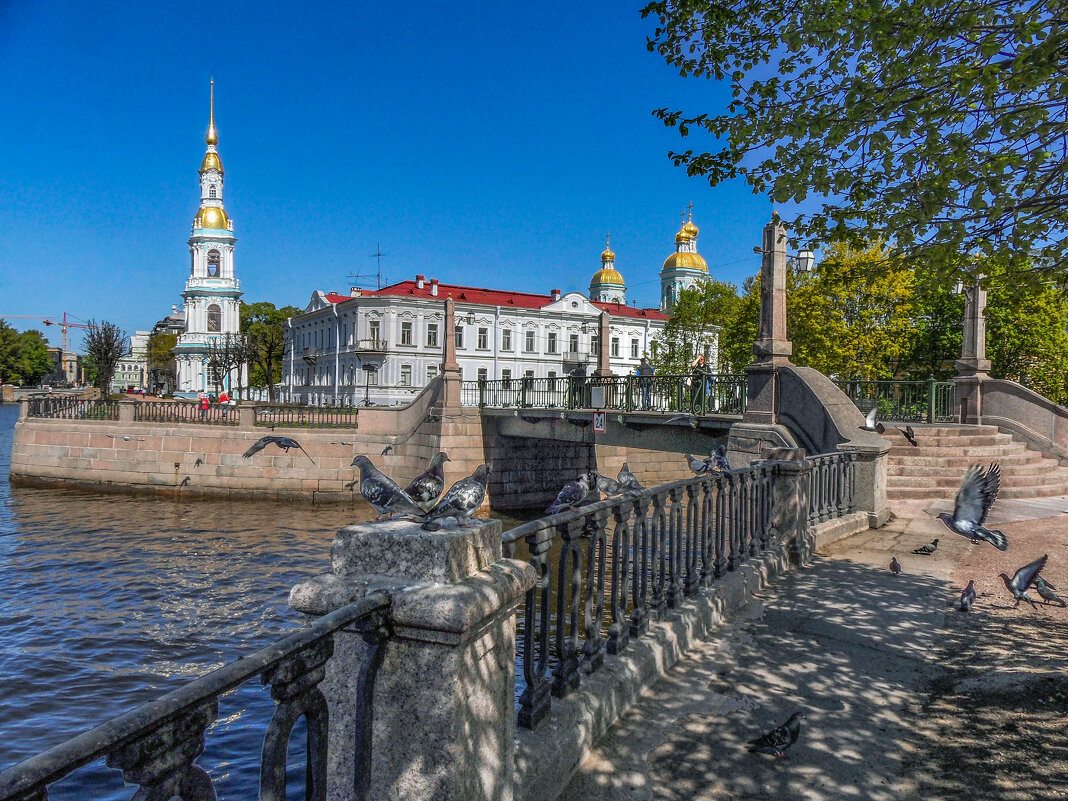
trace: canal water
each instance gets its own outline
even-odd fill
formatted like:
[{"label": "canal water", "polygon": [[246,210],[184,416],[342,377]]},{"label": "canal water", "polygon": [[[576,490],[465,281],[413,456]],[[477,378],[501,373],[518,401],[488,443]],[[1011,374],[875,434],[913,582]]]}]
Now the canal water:
[{"label": "canal water", "polygon": [[[374,517],[371,507],[250,502],[167,498],[11,487],[7,479],[17,405],[0,405],[0,702],[0,771],[294,631],[304,622],[286,603],[294,583],[329,570],[329,547],[337,528]],[[221,700],[218,721],[209,732],[206,751],[199,761],[214,777],[220,799],[244,799],[258,784],[259,748],[275,703],[255,679]],[[50,788],[50,801],[123,801],[132,795],[117,773],[97,761]],[[294,734],[290,766],[301,762],[303,728]],[[295,771],[289,783],[292,798],[303,798],[303,776]]]}]

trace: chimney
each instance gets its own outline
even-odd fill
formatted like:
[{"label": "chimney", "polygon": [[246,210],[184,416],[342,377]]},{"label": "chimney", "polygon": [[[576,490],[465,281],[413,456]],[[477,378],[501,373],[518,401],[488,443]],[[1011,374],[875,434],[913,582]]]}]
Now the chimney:
[{"label": "chimney", "polygon": [[362,289],[359,287],[350,287],[350,297],[360,297],[362,294]]},{"label": "chimney", "polygon": [[438,296],[438,285],[439,283],[437,279],[430,279],[430,295],[434,297]]},{"label": "chimney", "polygon": [[416,275],[416,288],[423,289],[425,285],[425,280],[426,282],[425,276],[420,274],[421,275]]},{"label": "chimney", "polygon": [[552,289],[550,292],[551,299],[553,302],[560,301],[561,293],[560,289]]}]

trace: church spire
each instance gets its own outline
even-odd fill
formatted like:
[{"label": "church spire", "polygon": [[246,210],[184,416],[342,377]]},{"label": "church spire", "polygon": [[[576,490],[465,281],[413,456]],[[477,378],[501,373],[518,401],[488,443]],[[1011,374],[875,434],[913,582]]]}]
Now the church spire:
[{"label": "church spire", "polygon": [[214,81],[212,76],[210,83],[210,101],[209,126],[205,141],[207,145],[217,145],[218,139],[214,121]]}]

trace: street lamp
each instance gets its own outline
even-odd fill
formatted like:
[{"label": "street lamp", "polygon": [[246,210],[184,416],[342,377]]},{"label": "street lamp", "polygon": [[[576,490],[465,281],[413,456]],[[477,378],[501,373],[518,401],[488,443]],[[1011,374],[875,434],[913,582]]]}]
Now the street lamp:
[{"label": "street lamp", "polygon": [[[787,263],[793,266],[796,271],[804,273],[808,273],[813,271],[815,267],[815,256],[813,250],[800,250],[797,254],[786,254]],[[763,255],[768,252],[758,246],[752,249],[755,254]]]}]

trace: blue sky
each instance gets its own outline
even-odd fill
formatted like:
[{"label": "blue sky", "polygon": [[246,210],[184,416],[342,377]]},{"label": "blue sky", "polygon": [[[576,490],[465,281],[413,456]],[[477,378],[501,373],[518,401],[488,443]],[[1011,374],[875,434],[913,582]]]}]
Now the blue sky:
[{"label": "blue sky", "polygon": [[[225,203],[238,238],[235,263],[246,299],[303,306],[314,289],[346,290],[350,272],[372,274],[380,242],[383,274],[391,282],[423,273],[443,282],[540,292],[556,287],[586,292],[609,230],[629,296],[643,306],[657,305],[659,271],[688,202],[701,231],[698,246],[717,278],[739,282],[760,267],[753,252],[772,206],[740,182],[713,188],[672,165],[666,152],[703,144],[663,126],[650,112],[661,105],[715,113],[728,100],[725,88],[704,79],[682,79],[644,44],[653,26],[633,3],[298,4],[286,3],[76,3],[47,0],[2,0],[0,9],[0,109],[0,209],[0,315],[70,315],[115,321],[128,331],[149,328],[179,300],[189,266],[186,241],[199,200],[197,176],[207,126],[209,77],[215,75],[219,149],[226,172]],[[40,327],[36,320],[9,319],[17,328]]]}]

